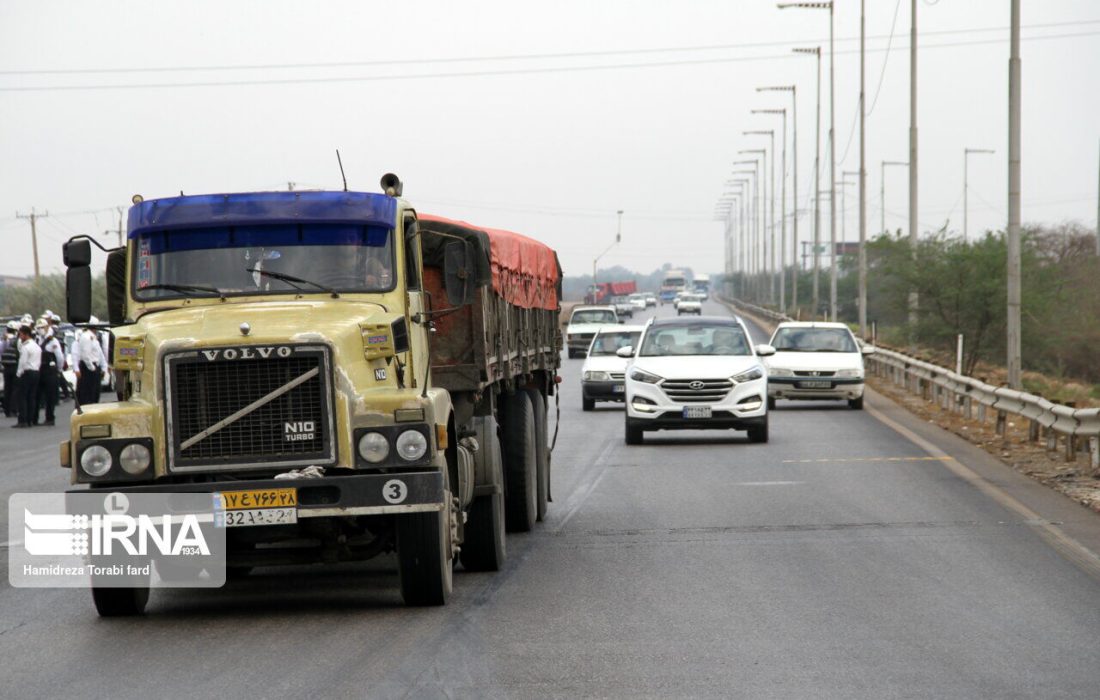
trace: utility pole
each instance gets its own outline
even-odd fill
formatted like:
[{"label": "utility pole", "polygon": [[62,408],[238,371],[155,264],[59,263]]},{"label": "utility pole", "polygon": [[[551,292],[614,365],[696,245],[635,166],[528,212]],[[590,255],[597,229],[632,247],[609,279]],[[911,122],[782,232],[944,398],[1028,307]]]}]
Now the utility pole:
[{"label": "utility pole", "polygon": [[623,210],[617,210],[618,220],[618,227],[615,241],[606,249],[593,259],[593,290],[594,302],[597,288],[597,266],[598,260],[602,257],[621,241],[621,223]]},{"label": "utility pole", "polygon": [[1021,389],[1021,243],[1020,239],[1021,175],[1021,80],[1020,37],[1020,0],[1011,0],[1009,81],[1008,210],[1007,243],[1007,367],[1009,387],[1013,389]]},{"label": "utility pole", "polygon": [[1098,179],[1097,202],[1096,238],[1096,253],[1099,258],[1100,256],[1100,157],[1098,157]]},{"label": "utility pole", "polygon": [[[788,86],[758,87],[757,92],[768,91],[790,92],[792,97],[793,165],[792,169],[793,181],[793,229],[791,241],[792,261],[792,288],[791,307],[798,308],[798,273],[800,268],[798,261],[798,162],[797,135],[798,131],[797,114],[797,94],[795,85]],[[770,113],[782,113],[784,117],[784,126],[783,181],[784,185],[783,204],[783,234],[785,238],[786,211],[785,207],[786,199],[785,191],[786,171],[786,109],[782,110],[759,110]],[[784,270],[785,262],[785,242],[781,256],[784,261],[781,265],[780,272],[780,286],[784,290],[785,276]],[[781,292],[781,304],[784,299]]]},{"label": "utility pole", "polygon": [[898,161],[887,161],[883,160],[881,164],[880,196],[881,200],[881,233],[886,233],[885,218],[885,172],[886,166],[908,166],[908,162]]},{"label": "utility pole", "polygon": [[968,159],[970,154],[974,153],[989,154],[993,154],[994,150],[982,149],[965,148],[964,151],[964,236],[964,242],[968,241]]},{"label": "utility pole", "polygon": [[830,321],[837,322],[837,282],[836,249],[836,186],[835,133],[835,65],[834,42],[834,2],[828,2],[829,18],[830,80],[830,114],[829,137],[830,159],[830,185],[831,189],[830,208],[830,238],[832,249],[832,263],[830,281]]},{"label": "utility pole", "polygon": [[36,229],[36,224],[38,219],[48,217],[48,212],[38,214],[33,207],[29,215],[20,215],[17,211],[16,218],[29,220],[31,228],[33,254],[35,277],[36,282],[40,277],[40,269]]},{"label": "utility pole", "polygon": [[[782,152],[780,173],[781,193],[780,199],[781,219],[779,238],[779,245],[780,249],[778,271],[779,299],[779,308],[781,312],[786,312],[786,290],[785,271],[786,249],[786,181],[787,153],[787,109],[763,109],[751,110],[753,114],[777,114],[783,117],[782,144]],[[772,256],[774,269],[775,251],[774,209],[773,207],[773,241]],[[773,177],[773,192],[772,203],[774,207],[775,195]],[[774,136],[772,157],[774,165]]]},{"label": "utility pole", "polygon": [[865,146],[865,0],[860,0],[860,91],[859,96],[860,130],[859,196],[859,238],[858,265],[859,269],[858,316],[860,339],[867,339],[867,285],[868,279],[866,241],[866,185]]},{"label": "utility pole", "polygon": [[[768,289],[768,299],[770,303],[774,303],[776,298],[775,281],[775,253],[776,249],[775,214],[775,167],[774,130],[756,130],[754,131],[744,131],[742,135],[767,135],[770,139],[770,165],[768,165],[771,175],[769,203],[769,217],[770,240],[765,241],[765,263],[766,285]],[[752,110],[754,114],[759,110]]]},{"label": "utility pole", "polygon": [[[917,0],[911,0],[910,75],[910,117],[909,140],[909,239],[915,265],[918,246],[918,174],[917,89]],[[915,344],[919,305],[918,291],[914,288],[909,291],[908,303],[910,344]]]},{"label": "utility pole", "polygon": [[[821,99],[821,46],[810,48],[794,48],[792,52],[814,55],[816,59],[817,72],[816,89],[816,109],[814,175],[814,192],[820,192],[820,163]],[[813,259],[812,282],[812,318],[816,318],[820,303],[819,294],[820,259],[820,204],[816,195],[813,199],[814,206],[813,211],[814,222],[813,227]]]}]

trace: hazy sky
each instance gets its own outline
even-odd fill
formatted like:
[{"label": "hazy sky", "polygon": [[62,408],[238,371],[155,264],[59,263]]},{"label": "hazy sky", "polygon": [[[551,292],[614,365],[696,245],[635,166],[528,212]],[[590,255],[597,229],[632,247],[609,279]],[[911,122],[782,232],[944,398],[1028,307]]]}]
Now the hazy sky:
[{"label": "hazy sky", "polygon": [[[406,182],[405,195],[419,210],[526,233],[557,248],[567,275],[590,271],[593,257],[614,239],[617,209],[623,209],[623,243],[600,261],[648,271],[666,261],[716,273],[722,269],[722,227],[711,215],[739,148],[760,148],[767,138],[741,136],[742,130],[780,128],[780,120],[748,110],[788,106],[787,95],[755,93],[755,86],[797,83],[801,205],[809,193],[814,134],[814,60],[791,54],[791,46],[828,45],[827,12],[779,9],[766,0],[486,2],[115,1],[0,1],[0,274],[30,274],[32,265],[29,225],[14,214],[49,210],[38,231],[43,270],[61,269],[60,243],[74,233],[98,234],[117,225],[116,209],[138,192],[147,198],[193,193],[341,186],[334,150],[341,149],[350,189],[377,191],[380,174],[395,171]],[[920,219],[925,228],[962,225],[963,148],[995,148],[994,156],[971,156],[970,232],[1003,227],[1006,218],[1008,0],[919,0]],[[1023,1],[1023,216],[1026,222],[1077,220],[1095,225],[1100,121],[1100,4],[1092,0]],[[867,127],[869,232],[879,226],[879,161],[908,158],[910,0],[867,0],[867,105],[882,85]],[[858,137],[851,139],[858,98],[858,1],[836,0],[836,119],[838,172],[858,169]],[[887,170],[887,227],[906,226],[906,169]],[[856,188],[851,187],[847,236],[857,237]],[[828,59],[823,62],[823,133],[828,125]],[[885,52],[897,6],[892,52]]]}]

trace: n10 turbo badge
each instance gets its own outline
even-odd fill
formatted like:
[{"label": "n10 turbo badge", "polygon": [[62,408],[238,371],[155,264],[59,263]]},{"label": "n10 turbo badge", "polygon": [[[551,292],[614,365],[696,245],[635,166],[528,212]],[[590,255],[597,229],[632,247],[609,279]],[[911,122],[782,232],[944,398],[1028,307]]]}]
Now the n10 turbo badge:
[{"label": "n10 turbo badge", "polygon": [[315,421],[290,421],[284,423],[284,441],[288,442],[311,441],[315,439]]}]

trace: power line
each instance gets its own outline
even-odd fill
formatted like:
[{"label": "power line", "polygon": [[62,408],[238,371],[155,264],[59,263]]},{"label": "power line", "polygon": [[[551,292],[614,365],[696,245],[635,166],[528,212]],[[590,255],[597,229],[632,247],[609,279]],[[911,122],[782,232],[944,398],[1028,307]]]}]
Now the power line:
[{"label": "power line", "polygon": [[[787,60],[796,57],[790,54],[708,58],[616,64],[477,70],[401,75],[378,75],[364,76],[281,78],[262,80],[205,81],[154,83],[0,87],[0,92],[38,92],[100,90],[214,87],[237,87],[271,85],[372,82],[383,81],[435,79],[585,72],[645,68],[653,68],[762,61]],[[1003,38],[922,45],[922,50],[930,49],[1006,43]],[[1028,37],[1022,40],[1031,41],[1085,37],[1100,35],[1100,30],[1065,34]],[[858,50],[835,51],[836,54],[858,54]],[[866,50],[871,53],[896,50],[884,48]],[[908,49],[900,45],[897,50]]]},{"label": "power line", "polygon": [[[776,42],[752,42],[737,44],[729,44],[592,51],[564,52],[442,58],[399,59],[305,63],[146,67],[1,70],[0,75],[70,75],[93,74],[135,74],[150,73],[251,70],[286,70],[328,68],[341,68],[404,65],[427,65],[441,63],[538,60],[687,52],[782,47],[805,42],[800,40]],[[966,29],[941,30],[922,32],[926,36],[965,34],[1007,31],[1009,27],[978,27]],[[1100,19],[1074,22],[1045,23],[1026,25],[1026,29],[1039,29],[1100,24]],[[860,37],[835,38],[836,42],[857,42]],[[881,35],[866,38],[870,40],[892,39],[893,28],[889,37]]]}]

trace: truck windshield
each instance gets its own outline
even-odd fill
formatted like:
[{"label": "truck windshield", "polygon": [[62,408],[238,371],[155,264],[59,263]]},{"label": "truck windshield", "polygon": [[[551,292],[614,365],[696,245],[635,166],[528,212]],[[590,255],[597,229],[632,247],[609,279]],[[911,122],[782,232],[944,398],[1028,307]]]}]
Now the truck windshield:
[{"label": "truck windshield", "polygon": [[245,295],[289,293],[316,292],[328,289],[344,292],[384,292],[394,288],[394,258],[392,230],[383,227],[339,224],[294,224],[226,227],[146,232],[136,237],[132,275],[135,298],[142,300],[211,295],[202,288],[214,290],[226,295]]}]

